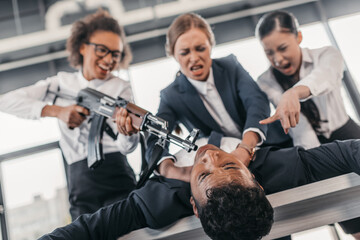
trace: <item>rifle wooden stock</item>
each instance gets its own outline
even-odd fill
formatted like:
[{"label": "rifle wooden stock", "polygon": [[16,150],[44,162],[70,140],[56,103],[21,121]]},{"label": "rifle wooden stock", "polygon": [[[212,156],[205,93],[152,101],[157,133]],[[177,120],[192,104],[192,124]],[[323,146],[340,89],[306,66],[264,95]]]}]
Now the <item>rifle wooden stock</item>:
[{"label": "rifle wooden stock", "polygon": [[127,109],[132,120],[132,124],[134,128],[140,131],[141,130],[141,126],[145,117],[148,112],[148,111],[145,110],[130,102],[126,104],[126,109]]}]

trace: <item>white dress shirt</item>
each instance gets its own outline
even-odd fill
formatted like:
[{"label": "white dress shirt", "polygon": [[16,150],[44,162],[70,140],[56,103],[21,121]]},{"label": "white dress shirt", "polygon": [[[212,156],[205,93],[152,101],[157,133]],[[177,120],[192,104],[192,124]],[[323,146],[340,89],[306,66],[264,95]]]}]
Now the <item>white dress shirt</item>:
[{"label": "white dress shirt", "polygon": [[[343,59],[339,51],[332,47],[328,46],[323,48],[313,49],[302,48],[302,62],[300,70],[300,81],[294,86],[307,86],[310,90],[311,94],[309,98],[301,100],[303,101],[312,98],[319,111],[321,120],[326,120],[329,122],[321,122],[319,130],[323,132],[323,136],[329,138],[332,132],[343,126],[349,119],[345,109],[341,94],[341,90],[344,67]],[[319,141],[314,130],[304,115],[300,113],[300,119],[299,123],[295,128],[291,128],[289,132],[296,146],[302,146],[305,148],[312,148],[320,145]],[[257,82],[262,90],[266,93],[269,99],[276,108],[284,91],[278,83],[272,73],[271,69],[269,69],[260,76]]]},{"label": "white dress shirt", "polygon": [[[200,81],[187,78],[197,91],[206,108],[210,114],[219,125],[222,130],[227,136],[235,138],[242,139],[242,137],[246,132],[251,131],[258,133],[260,137],[260,142],[256,145],[258,146],[262,144],[264,140],[266,140],[265,136],[261,130],[256,128],[249,128],[244,130],[242,135],[237,124],[232,119],[228,112],[227,112],[222,100],[216,88],[214,80],[212,67],[211,67],[207,81]],[[176,157],[172,156],[165,156],[158,161],[158,165],[166,159],[170,158],[177,162]],[[236,146],[235,144],[232,150],[235,150]]]},{"label": "white dress shirt", "polygon": [[[43,108],[54,101],[55,95],[48,91],[58,92],[72,96],[76,96],[79,91],[84,88],[89,87],[116,98],[118,96],[128,100],[132,100],[132,92],[130,83],[114,76],[110,76],[108,80],[102,80],[96,79],[89,81],[84,78],[81,72],[72,73],[64,72],[59,72],[56,76],[50,77],[45,80],[40,80],[35,84],[30,86],[15,90],[0,96],[0,111],[2,111],[22,118],[31,119],[39,119]],[[88,121],[89,116],[80,126],[72,130],[67,127],[66,123],[60,120],[58,121],[61,134],[60,142],[60,146],[67,162],[69,164],[79,161],[87,157],[88,139],[90,125]],[[104,132],[102,143],[104,153],[109,153],[118,151],[125,155],[133,151],[136,147],[139,140],[138,134],[130,136],[126,136],[119,134],[116,142]],[[64,99],[57,97],[55,104],[59,106],[68,106],[76,103],[75,100]],[[115,123],[108,119],[107,122],[112,128],[115,133],[118,131]]]},{"label": "white dress shirt", "polygon": [[210,71],[207,81],[201,81],[195,80],[188,78],[189,81],[194,87],[198,92],[206,108],[210,114],[219,125],[222,130],[226,136],[239,138],[241,139],[246,132],[251,131],[258,133],[260,137],[260,142],[256,145],[261,145],[265,139],[265,136],[262,131],[256,128],[252,128],[244,129],[243,133],[240,132],[239,127],[233,120],[227,111],[219,94],[216,88],[214,80],[212,67]]}]

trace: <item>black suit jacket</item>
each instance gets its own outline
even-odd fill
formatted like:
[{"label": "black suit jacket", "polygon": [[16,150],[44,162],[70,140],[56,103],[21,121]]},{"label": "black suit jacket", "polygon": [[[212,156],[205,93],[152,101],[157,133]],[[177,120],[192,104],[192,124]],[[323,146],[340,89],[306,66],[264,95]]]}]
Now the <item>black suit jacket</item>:
[{"label": "black suit jacket", "polygon": [[[241,132],[249,128],[258,128],[266,137],[267,131],[267,125],[260,125],[259,121],[268,117],[270,112],[268,99],[248,73],[237,60],[233,54],[223,58],[213,59],[212,66],[215,85],[227,111],[232,119],[239,127]],[[157,115],[169,123],[169,130],[172,131],[177,123],[181,123],[190,131],[194,128],[200,129],[201,136],[209,136],[212,131],[223,133],[220,127],[207,110],[200,97],[197,91],[183,74],[179,72],[176,77],[173,83],[161,91],[160,96],[161,99]],[[148,149],[146,153],[146,158],[149,161],[153,148],[157,138],[152,136],[147,140]],[[166,150],[163,155],[168,154]]]},{"label": "black suit jacket", "polygon": [[[178,180],[156,177],[149,180],[143,188],[133,191],[127,199],[101,209],[93,214],[84,214],[71,224],[62,228],[57,229],[52,233],[42,237],[41,240],[50,239],[113,239],[134,230],[145,227],[157,228],[165,226],[181,218],[192,214],[192,209],[189,202],[190,194],[190,188],[189,184]],[[267,194],[303,185],[309,183],[351,172],[360,173],[360,140],[350,140],[342,142],[338,141],[323,145],[317,148],[307,150],[297,147],[282,149],[271,147],[264,148],[258,151],[255,161],[249,166],[258,181],[264,188]]]}]

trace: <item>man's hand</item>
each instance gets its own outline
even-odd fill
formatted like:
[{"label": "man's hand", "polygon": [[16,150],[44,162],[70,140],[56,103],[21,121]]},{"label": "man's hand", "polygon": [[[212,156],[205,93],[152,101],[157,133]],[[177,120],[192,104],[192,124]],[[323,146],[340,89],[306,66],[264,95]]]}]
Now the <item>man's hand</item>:
[{"label": "man's hand", "polygon": [[132,126],[132,120],[128,113],[128,111],[124,108],[120,108],[116,113],[116,123],[119,134],[120,133],[126,136],[130,136],[133,134],[138,132],[138,130]]},{"label": "man's hand", "polygon": [[66,123],[69,128],[74,128],[80,126],[84,120],[85,120],[87,115],[89,115],[89,111],[85,108],[77,105],[72,105],[65,107],[63,107],[55,105],[46,105],[42,110],[41,116],[43,117],[47,116],[52,117],[56,117]]},{"label": "man's hand", "polygon": [[190,178],[192,167],[193,166],[185,167],[177,167],[172,159],[167,159],[163,161],[162,161],[158,168],[159,173],[163,176],[167,178],[177,179],[182,181],[189,182],[190,182]]}]

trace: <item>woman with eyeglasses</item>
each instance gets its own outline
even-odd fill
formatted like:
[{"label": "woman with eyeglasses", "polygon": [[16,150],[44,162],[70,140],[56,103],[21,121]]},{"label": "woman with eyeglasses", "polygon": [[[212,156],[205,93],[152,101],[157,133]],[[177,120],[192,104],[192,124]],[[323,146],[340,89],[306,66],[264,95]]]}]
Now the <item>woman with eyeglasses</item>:
[{"label": "woman with eyeglasses", "polygon": [[[59,127],[61,132],[60,145],[65,160],[66,175],[68,183],[70,211],[73,220],[82,214],[94,212],[100,208],[125,197],[135,188],[136,182],[134,173],[127,161],[126,155],[136,148],[139,138],[138,133],[127,136],[120,134],[114,139],[104,132],[102,143],[105,159],[100,166],[93,170],[89,169],[87,165],[87,155],[89,128],[89,110],[75,104],[75,101],[54,96],[53,92],[76,96],[80,90],[89,87],[116,98],[118,96],[131,101],[133,96],[129,82],[123,80],[115,76],[111,72],[120,68],[126,68],[131,60],[132,56],[129,47],[126,42],[123,29],[119,26],[118,22],[105,11],[100,10],[95,13],[87,16],[73,24],[71,35],[67,41],[67,49],[70,53],[69,61],[72,66],[80,70],[74,73],[66,72],[60,72],[55,76],[40,81],[33,85],[10,92],[0,97],[0,110],[23,118],[34,119],[45,117],[53,117],[58,118]],[[116,134],[117,130],[116,123],[107,119],[107,123]]]}]

